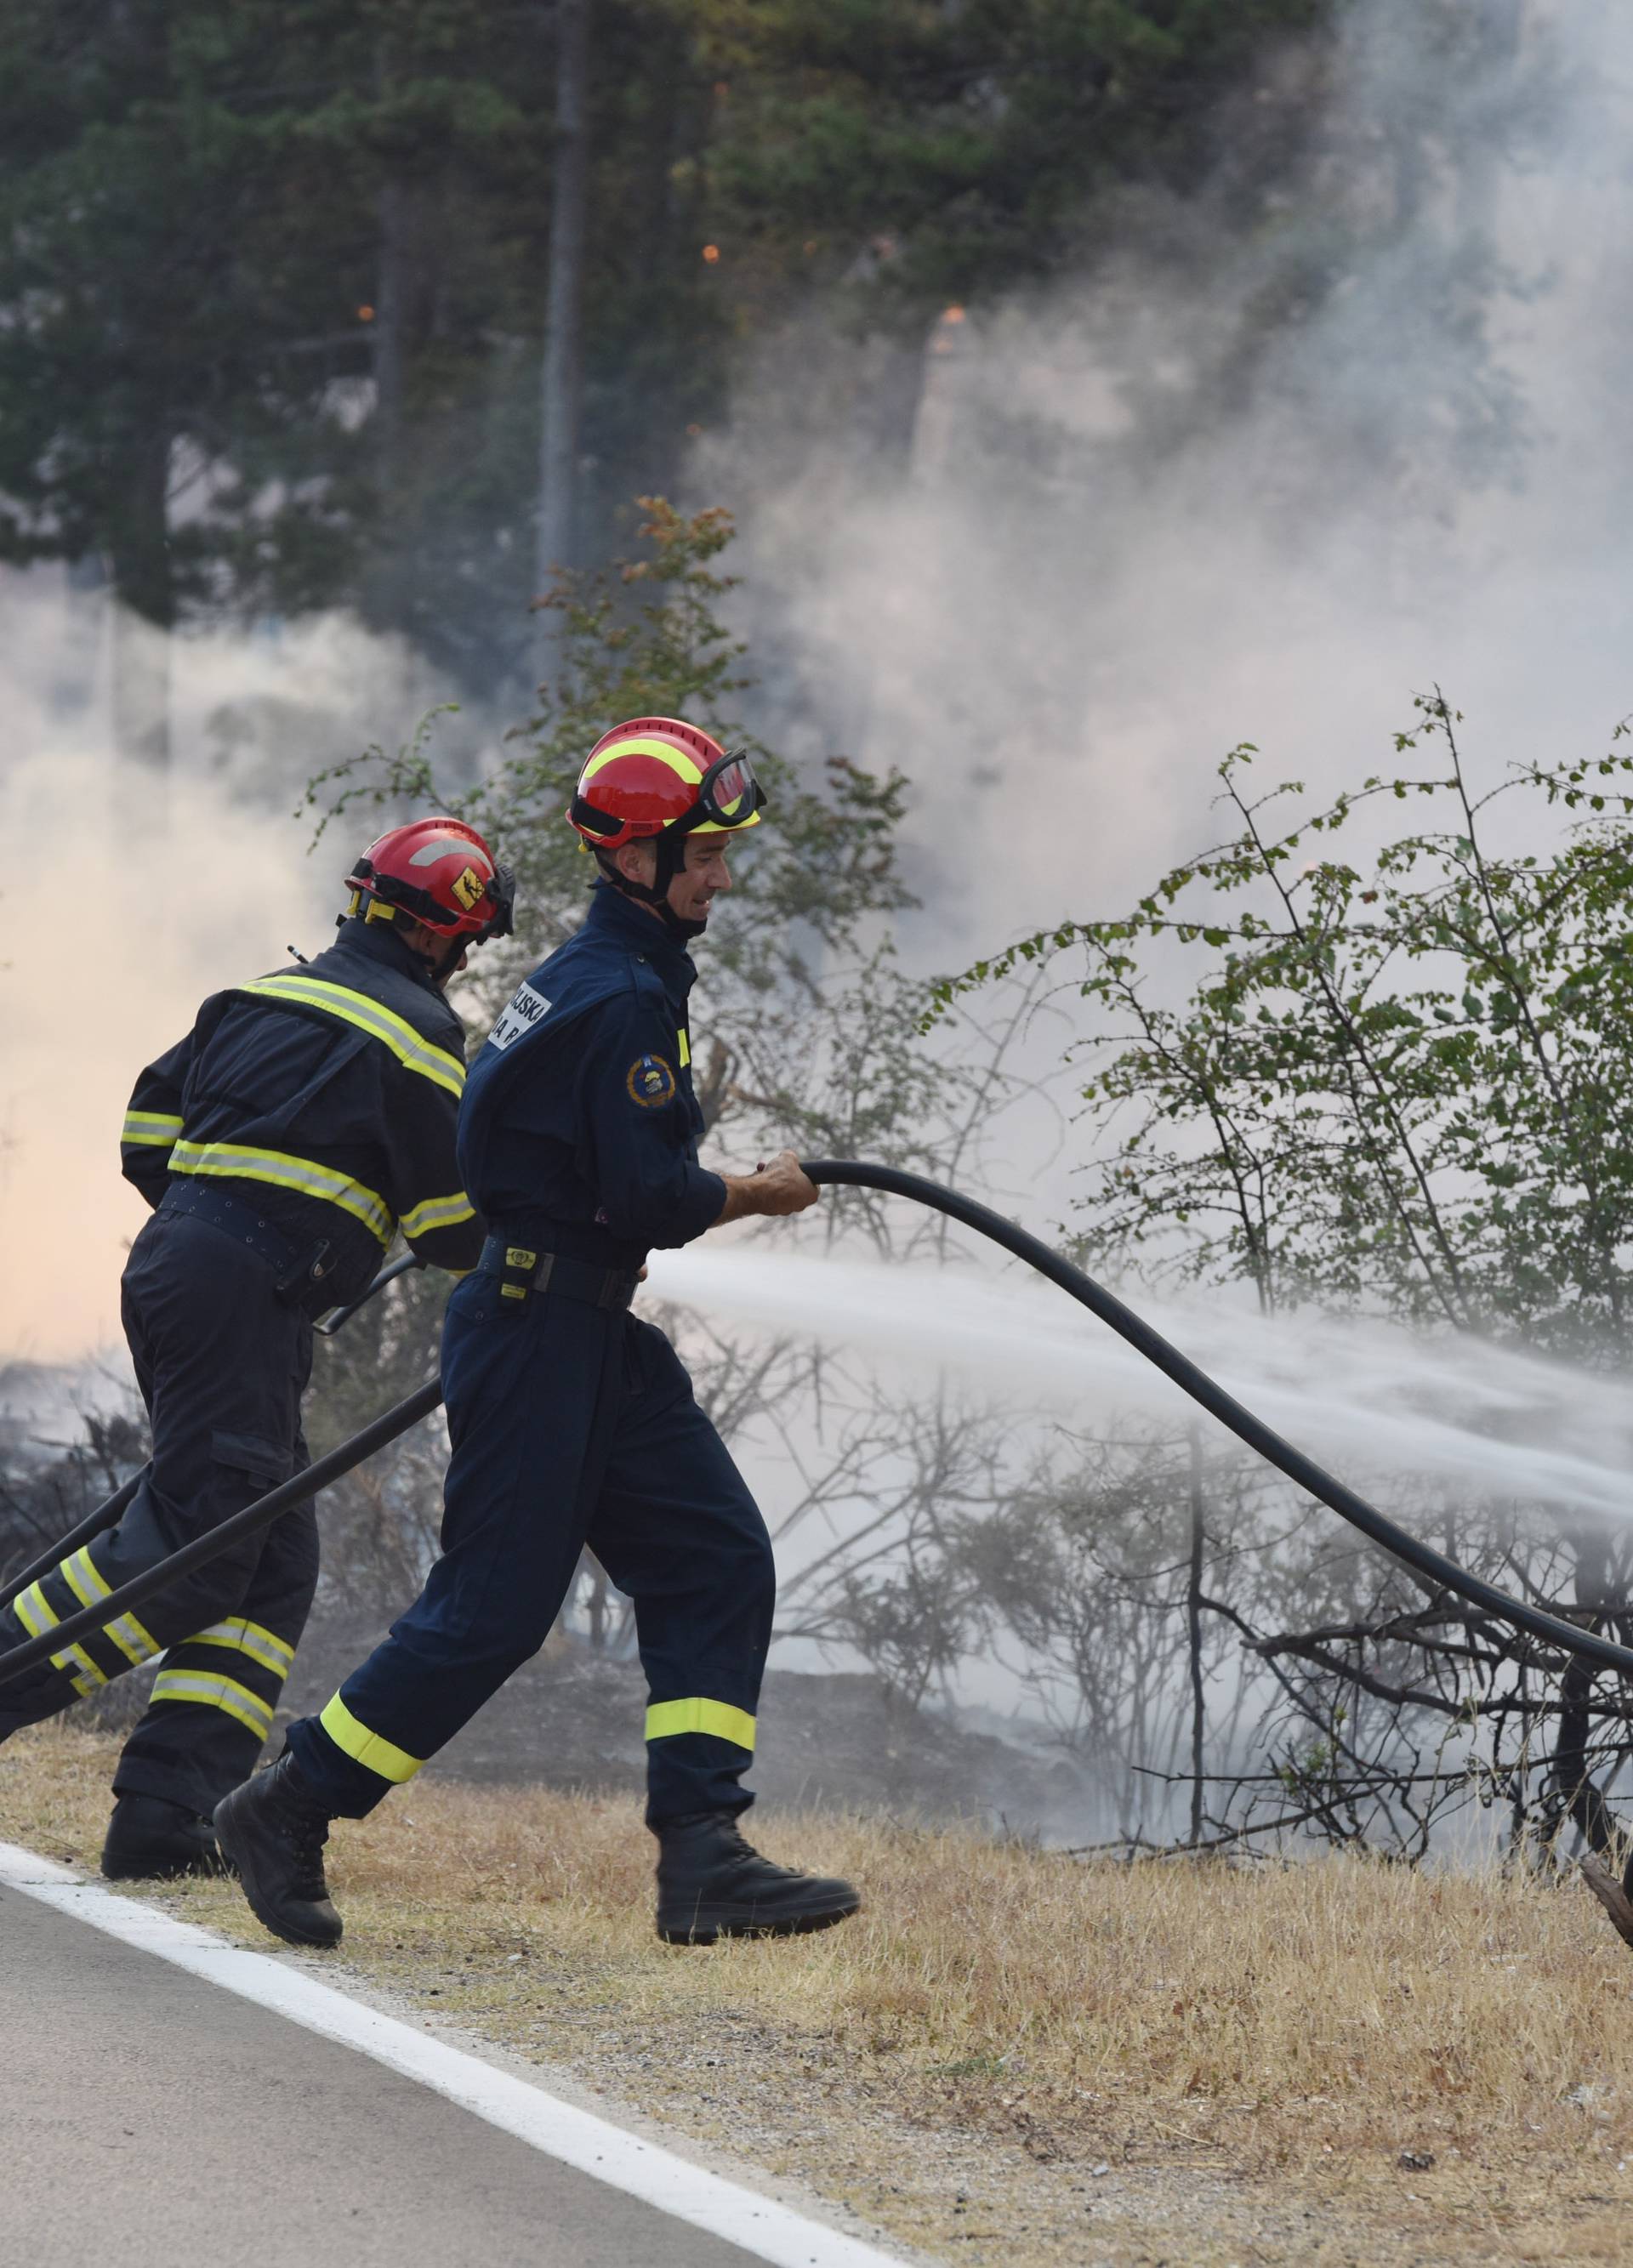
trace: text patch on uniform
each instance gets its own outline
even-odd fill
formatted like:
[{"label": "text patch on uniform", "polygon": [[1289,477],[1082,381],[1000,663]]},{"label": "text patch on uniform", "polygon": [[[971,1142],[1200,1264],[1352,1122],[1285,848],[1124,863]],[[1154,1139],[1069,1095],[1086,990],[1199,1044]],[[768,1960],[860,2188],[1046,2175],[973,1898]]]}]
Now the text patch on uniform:
[{"label": "text patch on uniform", "polygon": [[489,1043],[503,1050],[538,1025],[550,1010],[550,1001],[529,983],[524,981],[502,1012],[489,1036]]},{"label": "text patch on uniform", "polygon": [[642,1108],[659,1108],[672,1101],[676,1093],[676,1076],[669,1064],[660,1055],[647,1053],[638,1057],[626,1074],[626,1090],[632,1101]]}]

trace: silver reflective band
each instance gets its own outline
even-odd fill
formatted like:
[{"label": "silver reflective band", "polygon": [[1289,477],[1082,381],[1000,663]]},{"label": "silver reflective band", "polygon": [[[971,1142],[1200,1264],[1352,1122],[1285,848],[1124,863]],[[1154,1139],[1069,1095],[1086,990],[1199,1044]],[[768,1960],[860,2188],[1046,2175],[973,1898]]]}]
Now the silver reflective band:
[{"label": "silver reflective band", "polygon": [[457,1058],[427,1041],[409,1022],[364,993],[322,980],[290,973],[252,981],[235,989],[240,993],[313,1008],[365,1031],[385,1045],[406,1068],[424,1076],[457,1098],[462,1094],[465,1071]]},{"label": "silver reflective band", "polygon": [[313,1161],[242,1145],[199,1143],[180,1139],[172,1154],[170,1169],[177,1174],[254,1180],[334,1204],[366,1226],[385,1247],[389,1245],[395,1221],[383,1199],[363,1185]]}]

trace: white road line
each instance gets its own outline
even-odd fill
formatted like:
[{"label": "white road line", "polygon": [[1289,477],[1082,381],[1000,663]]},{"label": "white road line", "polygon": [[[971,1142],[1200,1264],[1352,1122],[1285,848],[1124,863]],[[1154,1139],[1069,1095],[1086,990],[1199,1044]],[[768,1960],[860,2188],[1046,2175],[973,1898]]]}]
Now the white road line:
[{"label": "white road line", "polygon": [[233,1947],[211,1932],[116,1894],[19,1846],[0,1842],[0,1882],[329,2038],[351,2047],[567,2165],[736,2246],[775,2268],[903,2268],[900,2260],[757,2194],[357,2000],[275,1957]]}]

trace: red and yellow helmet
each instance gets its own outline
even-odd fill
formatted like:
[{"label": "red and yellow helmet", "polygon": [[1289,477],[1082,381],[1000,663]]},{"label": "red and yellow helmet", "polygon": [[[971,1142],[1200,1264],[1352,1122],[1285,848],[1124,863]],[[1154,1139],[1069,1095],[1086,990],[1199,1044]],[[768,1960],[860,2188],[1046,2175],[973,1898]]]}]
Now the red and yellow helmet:
[{"label": "red and yellow helmet", "polygon": [[757,824],[765,798],[745,754],[729,753],[708,733],[681,719],[642,717],[617,725],[600,739],[585,761],[567,816],[587,847],[608,852],[632,842],[661,836],[682,837],[696,833],[720,833]]},{"label": "red and yellow helmet", "polygon": [[509,872],[497,864],[483,837],[468,825],[449,817],[431,817],[390,829],[367,847],[347,878],[348,887],[385,907],[399,909],[440,936],[480,941],[511,932],[515,884]]}]

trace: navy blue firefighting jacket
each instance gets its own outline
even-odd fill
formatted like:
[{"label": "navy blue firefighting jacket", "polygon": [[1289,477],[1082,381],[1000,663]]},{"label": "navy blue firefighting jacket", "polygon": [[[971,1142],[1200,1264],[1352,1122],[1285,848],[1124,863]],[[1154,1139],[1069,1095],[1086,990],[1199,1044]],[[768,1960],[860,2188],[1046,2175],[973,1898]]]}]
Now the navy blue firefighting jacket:
[{"label": "navy blue firefighting jacket", "polygon": [[488,1220],[511,1241],[614,1268],[638,1267],[649,1248],[683,1246],[712,1225],[726,1204],[725,1182],[696,1162],[705,1118],[693,1092],[687,1017],[695,966],[681,944],[644,910],[603,883],[595,887],[584,926],[521,983],[473,1062],[459,1118],[458,1158],[461,1179]]},{"label": "navy blue firefighting jacket", "polygon": [[336,1305],[364,1289],[399,1225],[417,1254],[432,1265],[465,1271],[479,1258],[484,1229],[460,1184],[454,1148],[458,1105],[465,1083],[463,1027],[421,961],[385,924],[352,917],[343,924],[336,943],[310,961],[218,993],[203,1003],[192,1032],[141,1073],[130,1099],[121,1144],[123,1174],[157,1207],[172,1177],[209,1177],[246,1199],[302,1254],[327,1240]]}]

